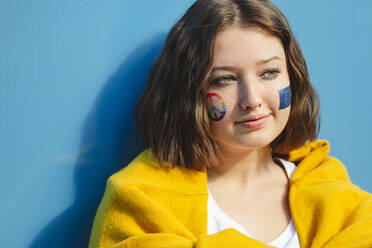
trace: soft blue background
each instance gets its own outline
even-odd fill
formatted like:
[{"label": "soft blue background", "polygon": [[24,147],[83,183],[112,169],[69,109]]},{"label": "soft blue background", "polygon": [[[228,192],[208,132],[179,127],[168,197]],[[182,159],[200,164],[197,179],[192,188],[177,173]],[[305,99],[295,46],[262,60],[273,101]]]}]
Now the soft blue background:
[{"label": "soft blue background", "polygon": [[[144,84],[151,61],[160,49],[165,36],[169,29],[192,2],[191,0],[135,0],[88,1],[56,0],[0,0],[0,194],[1,198],[0,225],[0,247],[85,247],[94,215],[102,195],[107,177],[127,163],[141,149],[141,145],[136,148],[132,114],[135,101]],[[372,119],[371,113],[372,67],[372,0],[349,1],[331,0],[299,1],[295,0],[274,1],[287,16],[306,56],[313,83],[320,94],[322,117],[320,138],[327,139],[332,143],[331,153],[346,164],[353,182],[367,190],[372,192],[370,147]]]}]

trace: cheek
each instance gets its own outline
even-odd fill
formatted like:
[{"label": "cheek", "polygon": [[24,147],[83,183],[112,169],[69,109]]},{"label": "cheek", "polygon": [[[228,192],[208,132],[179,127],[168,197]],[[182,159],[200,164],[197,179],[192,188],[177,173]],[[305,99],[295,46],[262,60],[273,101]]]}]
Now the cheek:
[{"label": "cheek", "polygon": [[276,90],[275,94],[276,102],[275,109],[276,115],[276,119],[281,130],[284,129],[288,121],[290,113],[291,105],[291,91],[290,86],[289,86]]},{"label": "cheek", "polygon": [[224,117],[226,113],[226,105],[225,101],[222,96],[217,93],[212,93],[214,92],[206,94],[206,99],[207,105],[208,117],[213,121],[221,121]]},{"label": "cheek", "polygon": [[291,91],[290,86],[287,87],[280,90],[279,91],[279,100],[280,102],[279,106],[279,110],[287,108],[291,105]]},{"label": "cheek", "polygon": [[266,97],[265,101],[269,104],[272,109],[277,111],[278,110],[283,111],[281,110],[286,110],[290,107],[291,103],[291,97],[290,86],[280,89],[270,89],[266,91]]}]

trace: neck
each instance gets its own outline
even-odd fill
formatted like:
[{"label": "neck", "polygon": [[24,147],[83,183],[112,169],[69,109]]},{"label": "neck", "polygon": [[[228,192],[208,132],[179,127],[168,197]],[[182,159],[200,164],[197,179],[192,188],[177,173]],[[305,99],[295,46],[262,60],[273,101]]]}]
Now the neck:
[{"label": "neck", "polygon": [[262,148],[248,151],[247,150],[227,149],[220,149],[221,151],[222,157],[218,166],[211,168],[207,168],[208,183],[219,182],[223,182],[227,187],[227,185],[243,189],[250,185],[267,181],[262,179],[272,178],[268,176],[277,173],[278,169],[281,170],[275,163],[272,158],[270,146]]}]

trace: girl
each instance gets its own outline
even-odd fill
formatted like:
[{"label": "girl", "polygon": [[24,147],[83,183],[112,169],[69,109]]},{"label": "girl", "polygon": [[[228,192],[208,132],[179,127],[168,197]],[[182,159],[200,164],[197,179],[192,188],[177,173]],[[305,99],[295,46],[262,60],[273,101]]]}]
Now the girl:
[{"label": "girl", "polygon": [[314,141],[317,135],[319,105],[317,96],[310,83],[306,62],[283,14],[268,0],[197,0],[170,31],[162,51],[154,63],[150,72],[147,85],[136,106],[136,118],[138,126],[149,147],[125,168],[111,176],[108,181],[106,191],[97,213],[91,235],[90,247],[167,247],[171,248],[214,247],[372,247],[372,198],[370,194],[351,184],[344,166],[336,159],[328,156],[329,146],[326,141]]}]

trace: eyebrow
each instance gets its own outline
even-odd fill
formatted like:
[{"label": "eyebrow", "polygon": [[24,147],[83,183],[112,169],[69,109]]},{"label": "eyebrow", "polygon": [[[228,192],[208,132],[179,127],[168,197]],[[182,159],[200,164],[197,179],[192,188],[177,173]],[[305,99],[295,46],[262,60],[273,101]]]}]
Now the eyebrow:
[{"label": "eyebrow", "polygon": [[[216,66],[218,67],[213,67],[212,72],[220,70],[231,71],[235,71],[236,69],[235,67],[231,66]],[[282,60],[279,57],[275,56],[272,57],[267,59],[265,59],[261,60],[256,63],[256,66],[262,65],[267,63],[273,60]]]},{"label": "eyebrow", "polygon": [[275,56],[272,57],[268,59],[265,59],[257,62],[256,65],[260,65],[265,64],[273,60],[281,60],[279,57]]}]

